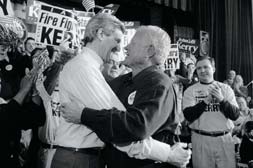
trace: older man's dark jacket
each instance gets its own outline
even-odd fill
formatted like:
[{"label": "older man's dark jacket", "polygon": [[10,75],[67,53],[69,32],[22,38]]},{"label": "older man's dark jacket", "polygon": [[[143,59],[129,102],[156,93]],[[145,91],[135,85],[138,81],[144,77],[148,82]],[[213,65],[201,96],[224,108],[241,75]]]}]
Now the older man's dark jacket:
[{"label": "older man's dark jacket", "polygon": [[177,106],[175,90],[169,77],[157,66],[152,66],[142,71],[132,78],[132,73],[119,77],[110,82],[110,86],[127,109],[126,111],[120,111],[116,109],[111,109],[97,110],[86,108],[83,110],[82,117],[82,123],[86,125],[96,132],[99,138],[108,143],[104,151],[105,160],[107,164],[108,168],[124,167],[129,168],[148,166],[155,167],[169,166],[166,164],[155,164],[154,161],[148,160],[141,160],[130,158],[124,153],[119,151],[110,144],[115,143],[121,145],[125,145],[130,142],[144,139],[150,136],[158,140],[169,144],[173,144],[173,134],[177,123],[176,120],[176,114]]}]

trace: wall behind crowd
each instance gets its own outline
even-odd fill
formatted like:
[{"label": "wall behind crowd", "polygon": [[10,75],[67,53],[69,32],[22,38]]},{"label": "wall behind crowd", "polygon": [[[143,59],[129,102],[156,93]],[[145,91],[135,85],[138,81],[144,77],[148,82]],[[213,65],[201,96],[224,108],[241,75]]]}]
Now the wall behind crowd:
[{"label": "wall behind crowd", "polygon": [[[253,42],[252,9],[252,1],[246,1],[236,0],[232,1],[228,0],[223,1],[217,0],[210,1],[208,0],[198,0],[198,6],[202,7],[197,11],[196,15],[199,16],[198,21],[198,25],[199,29],[204,29],[210,33],[210,55],[216,59],[217,66],[216,78],[220,80],[224,80],[228,71],[233,68],[237,73],[242,75],[245,84],[246,84],[253,80]],[[248,88],[252,89],[252,86]],[[251,94],[252,97],[252,90]]]}]

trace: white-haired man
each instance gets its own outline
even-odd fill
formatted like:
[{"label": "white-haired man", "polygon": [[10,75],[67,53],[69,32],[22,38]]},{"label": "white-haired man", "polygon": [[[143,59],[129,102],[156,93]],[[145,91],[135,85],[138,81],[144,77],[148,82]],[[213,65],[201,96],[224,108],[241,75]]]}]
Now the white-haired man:
[{"label": "white-haired man", "polygon": [[[176,122],[175,116],[177,108],[176,97],[172,82],[168,76],[164,72],[163,66],[170,46],[170,37],[165,31],[155,26],[141,26],[137,31],[131,42],[126,48],[127,52],[127,56],[124,63],[132,69],[131,73],[119,77],[110,82],[112,89],[127,109],[113,108],[98,109],[85,104],[86,108],[78,106],[73,102],[63,104],[62,109],[63,115],[68,121],[76,123],[82,123],[93,130],[103,141],[108,143],[105,149],[105,160],[108,168],[142,167],[146,166],[151,167],[174,167],[166,163],[157,165],[154,161],[146,159],[151,159],[155,160],[161,156],[167,158],[161,161],[172,163],[177,166],[186,166],[191,153],[189,150],[185,150],[181,144],[177,144],[171,147],[168,146],[173,145],[172,136]],[[137,143],[147,143],[151,144],[151,154],[143,153],[140,155],[137,151],[136,155],[132,153],[127,155],[121,151],[129,152],[128,147],[121,147],[109,144],[128,144],[134,141],[138,141]],[[144,141],[151,136],[159,141]],[[130,149],[133,150],[141,150],[137,146]],[[147,160],[141,160],[130,158],[133,157]],[[158,143],[160,140],[165,143]],[[171,145],[165,145],[166,142]]]}]

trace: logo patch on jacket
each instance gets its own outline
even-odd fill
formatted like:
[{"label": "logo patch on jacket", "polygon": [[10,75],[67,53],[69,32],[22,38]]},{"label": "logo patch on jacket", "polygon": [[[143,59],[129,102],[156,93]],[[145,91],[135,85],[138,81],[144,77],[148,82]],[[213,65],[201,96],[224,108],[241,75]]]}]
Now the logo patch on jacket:
[{"label": "logo patch on jacket", "polygon": [[133,104],[136,93],[136,91],[132,92],[128,97],[128,104],[131,105]]}]

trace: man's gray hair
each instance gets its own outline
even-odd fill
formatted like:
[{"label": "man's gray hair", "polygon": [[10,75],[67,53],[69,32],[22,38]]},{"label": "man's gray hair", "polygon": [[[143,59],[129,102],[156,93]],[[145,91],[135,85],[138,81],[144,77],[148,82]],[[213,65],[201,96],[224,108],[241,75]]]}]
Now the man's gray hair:
[{"label": "man's gray hair", "polygon": [[101,28],[103,29],[104,33],[106,33],[106,35],[110,35],[111,34],[117,29],[121,30],[124,34],[125,33],[125,29],[124,25],[119,19],[114,16],[110,14],[104,13],[99,13],[90,19],[86,27],[84,38],[83,41],[85,46],[88,43],[93,41],[96,36],[98,30]]},{"label": "man's gray hair", "polygon": [[146,43],[150,44],[151,46],[152,44],[155,49],[155,56],[153,60],[155,64],[164,64],[165,60],[166,60],[169,53],[171,41],[170,37],[167,32],[160,28],[161,27],[154,26],[148,25],[150,26],[142,26],[137,29],[138,32],[142,32],[144,33],[147,40]]}]

